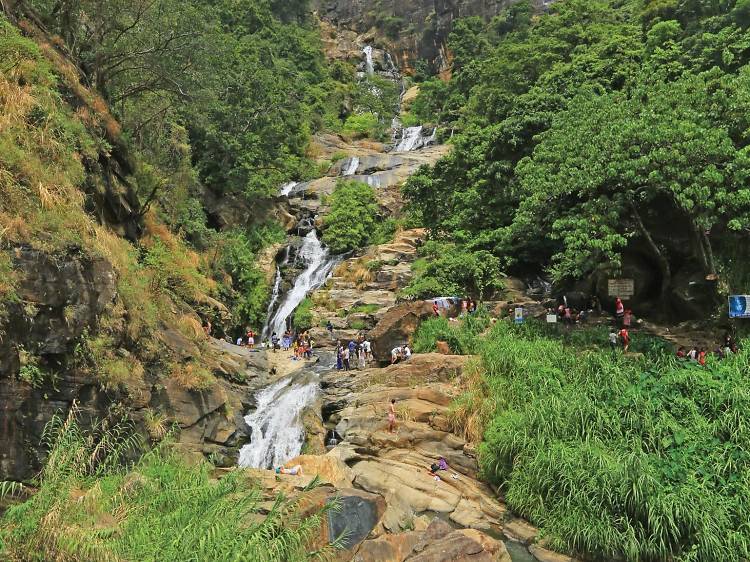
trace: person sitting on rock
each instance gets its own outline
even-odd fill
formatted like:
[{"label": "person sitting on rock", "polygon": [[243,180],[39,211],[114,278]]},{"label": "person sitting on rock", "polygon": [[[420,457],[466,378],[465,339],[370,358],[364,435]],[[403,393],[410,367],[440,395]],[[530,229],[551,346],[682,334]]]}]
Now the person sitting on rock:
[{"label": "person sitting on rock", "polygon": [[406,361],[410,359],[412,355],[412,353],[408,345],[409,344],[407,344],[402,347],[402,357],[404,361]]},{"label": "person sitting on rock", "polygon": [[300,476],[304,475],[301,465],[297,464],[290,468],[285,468],[287,467],[281,466],[276,468],[276,473],[279,474],[300,475]]}]

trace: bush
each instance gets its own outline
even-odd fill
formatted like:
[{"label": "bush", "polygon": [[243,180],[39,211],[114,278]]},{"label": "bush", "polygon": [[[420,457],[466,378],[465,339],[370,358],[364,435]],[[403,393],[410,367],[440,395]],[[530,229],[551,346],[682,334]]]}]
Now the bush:
[{"label": "bush", "polygon": [[310,328],[314,325],[312,312],[313,302],[310,298],[305,298],[295,310],[293,318],[293,327],[298,331],[303,331]]},{"label": "bush", "polygon": [[454,244],[448,244],[430,241],[418,251],[422,259],[416,261],[413,266],[415,277],[401,292],[402,297],[414,299],[422,299],[440,296],[449,296],[472,294],[482,299],[490,296],[502,288],[503,284],[499,260],[487,251],[470,251]]},{"label": "bush", "polygon": [[344,181],[339,183],[329,199],[330,211],[323,219],[323,242],[335,253],[339,254],[365,247],[369,242],[375,230],[379,211],[374,190],[369,186],[360,182]]},{"label": "bush", "polygon": [[347,135],[361,137],[368,137],[377,138],[380,125],[378,117],[372,113],[368,112],[366,113],[349,115],[343,127],[342,132]]},{"label": "bush", "polygon": [[720,362],[710,359],[707,368],[678,362],[669,355],[634,360],[608,351],[584,351],[538,334],[534,326],[518,327],[499,321],[481,346],[481,383],[457,405],[465,417],[484,403],[474,398],[484,395],[494,408],[480,448],[480,463],[486,477],[501,487],[509,507],[538,526],[554,548],[604,559],[700,561],[727,561],[745,558],[750,554],[750,531],[745,523],[750,501],[750,427],[746,413],[750,405],[747,377],[750,355],[747,351]]}]

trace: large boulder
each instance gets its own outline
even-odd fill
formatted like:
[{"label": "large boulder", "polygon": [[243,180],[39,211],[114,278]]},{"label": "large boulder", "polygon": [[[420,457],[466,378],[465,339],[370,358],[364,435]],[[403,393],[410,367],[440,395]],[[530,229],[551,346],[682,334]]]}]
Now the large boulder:
[{"label": "large boulder", "polygon": [[432,303],[425,301],[418,301],[400,304],[388,310],[380,320],[373,330],[369,332],[368,337],[372,344],[374,358],[380,362],[390,361],[390,354],[392,349],[409,341],[422,321],[432,316]]}]

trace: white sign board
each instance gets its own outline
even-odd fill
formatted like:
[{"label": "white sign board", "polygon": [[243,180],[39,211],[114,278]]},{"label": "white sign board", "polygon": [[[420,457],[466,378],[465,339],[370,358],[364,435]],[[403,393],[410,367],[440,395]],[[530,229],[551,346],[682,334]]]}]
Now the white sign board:
[{"label": "white sign board", "polygon": [[517,307],[514,311],[514,319],[515,323],[519,324],[524,322],[524,309],[521,307]]},{"label": "white sign board", "polygon": [[547,314],[546,318],[546,322],[549,323],[557,323],[557,315],[555,314]]},{"label": "white sign board", "polygon": [[608,279],[608,293],[610,297],[631,298],[634,294],[634,279]]}]

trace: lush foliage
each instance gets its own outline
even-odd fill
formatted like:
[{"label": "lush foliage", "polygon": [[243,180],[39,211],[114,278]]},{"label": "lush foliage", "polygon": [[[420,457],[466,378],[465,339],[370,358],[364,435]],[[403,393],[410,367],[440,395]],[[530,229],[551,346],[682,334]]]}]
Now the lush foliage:
[{"label": "lush foliage", "polygon": [[344,181],[339,183],[329,199],[330,211],[325,216],[323,222],[323,242],[335,253],[343,253],[365,247],[377,234],[379,209],[376,196],[373,188],[366,184],[352,181]]},{"label": "lush foliage", "polygon": [[495,292],[503,287],[500,265],[500,260],[485,250],[471,251],[455,244],[430,241],[423,245],[419,250],[420,257],[414,264],[415,275],[412,281],[401,291],[401,295],[407,298],[421,299],[442,296],[460,296],[468,294],[474,295],[480,299],[492,296]]},{"label": "lush foliage", "polygon": [[456,424],[465,427],[480,416],[485,438],[480,450],[480,462],[487,477],[501,486],[509,507],[539,525],[554,547],[604,557],[632,560],[729,561],[750,555],[750,535],[745,521],[750,480],[750,446],[745,413],[750,403],[747,382],[750,357],[746,351],[722,361],[710,359],[707,367],[677,361],[670,355],[651,354],[639,360],[608,351],[584,350],[541,335],[535,327],[517,327],[507,322],[498,322],[486,337],[480,351],[479,376],[474,376],[472,389],[455,404]]},{"label": "lush foliage", "polygon": [[[317,512],[301,514],[297,504],[279,496],[268,512],[261,511],[262,496],[241,471],[236,471],[216,481],[211,476],[212,467],[207,464],[191,465],[169,450],[168,443],[146,454],[128,471],[121,464],[139,446],[128,425],[100,426],[85,432],[79,424],[77,413],[74,409],[67,421],[56,417],[45,430],[45,443],[51,448],[32,499],[9,508],[0,525],[0,554],[4,559],[34,561],[53,560],[193,560],[222,561],[230,559],[267,561],[306,560],[324,556],[328,550],[310,550],[310,544],[317,534],[330,505]],[[18,492],[17,487],[0,486],[6,492]]]},{"label": "lush foliage", "polygon": [[447,343],[452,353],[460,355],[469,355],[477,352],[480,341],[479,336],[490,326],[490,316],[484,308],[480,307],[476,313],[468,315],[458,321],[453,321],[443,317],[428,319],[421,323],[414,335],[413,342],[413,348],[416,353],[428,353],[436,351],[438,341],[443,341]]},{"label": "lush foliage", "polygon": [[[704,274],[721,273],[726,249],[747,238],[750,208],[747,121],[749,32],[744,2],[715,3],[654,1],[567,0],[553,3],[548,14],[533,18],[527,3],[520,3],[488,23],[472,17],[458,23],[451,36],[454,76],[449,84],[426,83],[413,111],[440,117],[456,129],[455,150],[432,169],[425,169],[407,183],[405,193],[434,236],[493,253],[511,267],[547,266],[556,280],[578,279],[600,265],[617,271],[625,249],[638,242],[659,270],[664,293],[676,269],[688,262],[693,270]],[[665,220],[675,227],[665,231]],[[675,246],[676,237],[686,242]]]}]

